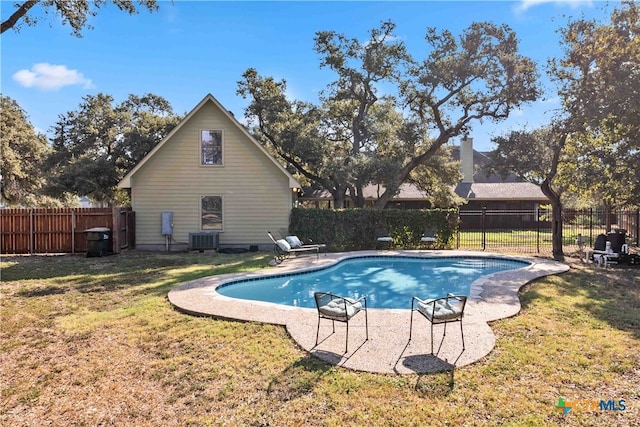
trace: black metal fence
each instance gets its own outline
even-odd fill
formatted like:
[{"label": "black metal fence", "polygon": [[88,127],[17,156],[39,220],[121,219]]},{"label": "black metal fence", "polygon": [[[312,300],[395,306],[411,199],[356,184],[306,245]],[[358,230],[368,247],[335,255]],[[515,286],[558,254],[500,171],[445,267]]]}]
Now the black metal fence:
[{"label": "black metal fence", "polygon": [[[492,210],[486,209],[470,211],[460,211],[460,228],[457,238],[457,247],[463,249],[495,251],[506,250],[525,253],[552,253],[551,210],[539,208],[532,210]],[[626,241],[631,245],[640,246],[640,210],[630,210],[608,211],[600,209],[563,209],[563,249],[568,253],[578,250],[576,240],[579,234],[585,238],[585,245],[592,247],[598,234],[607,234],[607,223],[613,229],[626,229]]]}]

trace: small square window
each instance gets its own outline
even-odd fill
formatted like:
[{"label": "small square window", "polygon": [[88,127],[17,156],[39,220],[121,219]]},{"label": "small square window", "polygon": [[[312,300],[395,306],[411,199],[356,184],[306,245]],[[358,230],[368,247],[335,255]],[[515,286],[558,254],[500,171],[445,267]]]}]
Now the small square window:
[{"label": "small square window", "polygon": [[210,230],[223,230],[222,223],[222,196],[203,196],[201,199],[201,228],[203,231]]},{"label": "small square window", "polygon": [[223,130],[201,130],[201,165],[222,165]]}]

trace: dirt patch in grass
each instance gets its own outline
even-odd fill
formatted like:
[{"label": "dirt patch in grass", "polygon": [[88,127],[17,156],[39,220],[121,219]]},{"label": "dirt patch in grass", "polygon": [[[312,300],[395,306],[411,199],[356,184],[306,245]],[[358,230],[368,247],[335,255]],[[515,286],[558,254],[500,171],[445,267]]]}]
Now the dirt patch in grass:
[{"label": "dirt patch in grass", "polygon": [[[2,259],[0,352],[1,378],[0,424],[13,426],[72,425],[200,426],[205,425],[315,425],[332,426],[355,425],[634,425],[640,414],[640,268],[591,268],[571,259],[571,272],[538,280],[521,291],[523,309],[519,315],[493,323],[497,339],[495,350],[477,364],[441,374],[400,376],[356,373],[324,364],[301,351],[280,326],[223,321],[189,316],[173,310],[166,298],[167,291],[179,283],[204,276],[267,267],[270,254],[215,255],[194,253],[166,254],[134,251],[115,256],[89,259],[75,256],[49,257],[9,257]],[[567,401],[581,399],[626,400],[626,411],[573,411],[565,416],[555,406],[561,396]]]}]

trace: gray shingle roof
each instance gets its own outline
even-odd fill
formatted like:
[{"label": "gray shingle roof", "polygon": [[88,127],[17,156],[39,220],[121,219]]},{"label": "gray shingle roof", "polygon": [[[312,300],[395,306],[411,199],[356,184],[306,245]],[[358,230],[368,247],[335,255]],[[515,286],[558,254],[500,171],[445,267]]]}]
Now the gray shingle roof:
[{"label": "gray shingle roof", "polygon": [[[459,183],[455,188],[454,192],[459,196],[468,200],[506,200],[517,201],[524,200],[531,201],[548,202],[548,198],[543,194],[539,186],[528,182],[508,182],[506,183]],[[400,191],[392,200],[398,201],[424,200],[428,196],[414,184],[406,183],[401,186]],[[320,189],[307,192],[300,199],[315,200],[331,200],[332,197],[328,190]],[[370,200],[377,200],[384,191],[384,187],[372,184],[367,186],[363,190],[365,199]]]},{"label": "gray shingle roof", "polygon": [[459,183],[455,189],[455,194],[468,200],[522,200],[547,202],[548,198],[543,193],[539,186],[528,182],[507,182],[503,183]]},{"label": "gray shingle roof", "polygon": [[[503,178],[495,174],[487,175],[481,170],[489,160],[486,154],[474,150],[474,164],[475,170],[473,183],[459,183],[454,190],[457,195],[467,200],[525,201],[548,202],[548,198],[543,193],[539,186],[528,182],[518,182],[518,178],[513,174]],[[391,200],[398,201],[413,201],[426,199],[427,195],[415,185],[410,183],[406,183],[401,186],[399,193]],[[301,199],[322,200],[331,200],[332,196],[329,191],[322,189],[307,189]],[[377,200],[384,191],[384,186],[371,184],[362,189],[366,200]],[[459,160],[461,150],[457,147],[452,150],[452,156],[454,160]]]}]

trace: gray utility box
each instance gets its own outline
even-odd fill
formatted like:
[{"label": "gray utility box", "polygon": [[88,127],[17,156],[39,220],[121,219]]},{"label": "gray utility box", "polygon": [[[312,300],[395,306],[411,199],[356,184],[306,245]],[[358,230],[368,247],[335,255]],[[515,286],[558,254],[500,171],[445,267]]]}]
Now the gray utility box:
[{"label": "gray utility box", "polygon": [[164,211],[161,213],[162,223],[161,221],[162,234],[163,236],[172,235],[173,235],[173,212],[171,211]]},{"label": "gray utility box", "polygon": [[84,231],[87,241],[87,257],[91,257],[96,256],[100,257],[112,253],[112,234],[110,229],[106,227],[93,227],[95,228],[88,229]]}]

